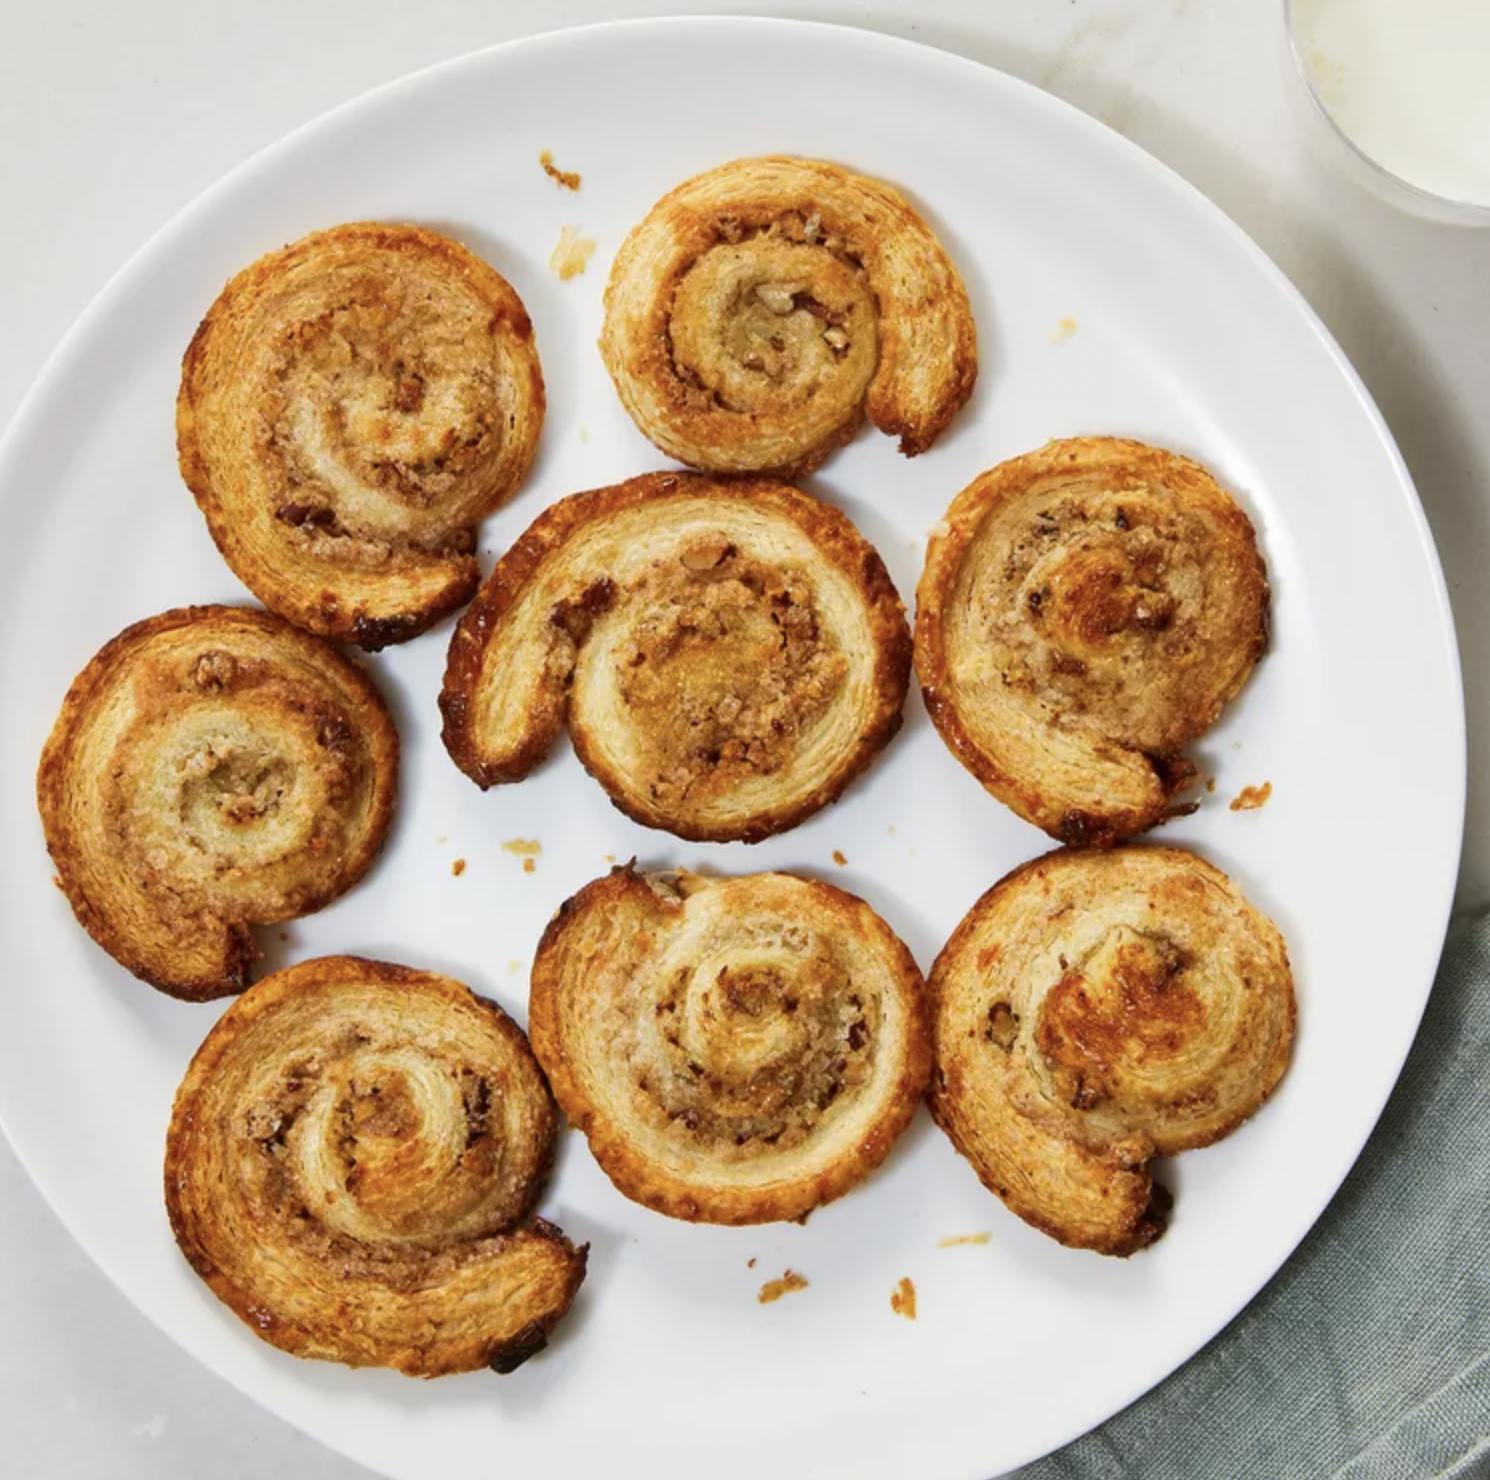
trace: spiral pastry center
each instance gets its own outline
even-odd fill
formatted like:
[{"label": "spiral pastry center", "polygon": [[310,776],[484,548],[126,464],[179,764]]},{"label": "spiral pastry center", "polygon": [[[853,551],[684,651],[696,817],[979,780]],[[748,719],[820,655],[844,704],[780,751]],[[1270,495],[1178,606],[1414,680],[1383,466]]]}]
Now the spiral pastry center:
[{"label": "spiral pastry center", "polygon": [[857,270],[821,247],[760,235],[745,243],[718,245],[701,256],[678,282],[670,328],[674,357],[684,383],[695,389],[701,404],[715,403],[729,411],[748,415],[794,408],[819,396],[829,396],[850,411],[862,398],[876,369],[877,343],[875,301]]},{"label": "spiral pastry center", "polygon": [[663,979],[635,1051],[639,1094],[675,1134],[744,1149],[751,1141],[782,1152],[803,1141],[828,1119],[838,1098],[868,1077],[873,1064],[874,1009],[831,955],[809,944],[801,953],[773,952],[706,958]]},{"label": "spiral pastry center", "polygon": [[474,1070],[454,1071],[418,1048],[380,1049],[360,1045],[319,1078],[313,1091],[297,1076],[281,1087],[278,1113],[266,1108],[277,1128],[264,1142],[268,1155],[277,1156],[280,1144],[299,1201],[317,1210],[321,1226],[365,1244],[414,1242],[444,1238],[473,1219],[489,1221],[493,1175],[502,1158],[491,1133],[493,1085]]},{"label": "spiral pastry center", "polygon": [[620,692],[639,752],[647,754],[651,798],[664,805],[695,804],[726,792],[751,775],[768,776],[792,762],[802,737],[827,714],[846,681],[848,662],[822,627],[810,588],[790,571],[747,560],[723,536],[698,538],[676,558],[660,563],[634,592],[630,608],[643,614],[619,647]]},{"label": "spiral pastry center", "polygon": [[353,300],[294,326],[285,334],[282,359],[272,368],[279,387],[279,409],[273,429],[270,487],[276,518],[313,536],[407,537],[409,511],[420,513],[417,541],[433,547],[466,527],[472,517],[461,487],[491,454],[499,432],[500,395],[490,350],[456,314],[431,312],[429,305],[393,306],[372,298]]}]

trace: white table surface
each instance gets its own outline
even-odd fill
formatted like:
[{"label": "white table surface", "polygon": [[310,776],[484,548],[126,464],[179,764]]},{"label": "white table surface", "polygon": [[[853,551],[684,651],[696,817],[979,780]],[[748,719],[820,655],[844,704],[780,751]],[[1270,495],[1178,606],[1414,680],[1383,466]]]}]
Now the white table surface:
[{"label": "white table surface", "polygon": [[[1440,228],[1398,216],[1334,177],[1308,150],[1293,112],[1281,38],[1281,0],[893,0],[877,6],[821,0],[799,6],[732,5],[738,11],[836,20],[891,32],[960,52],[1037,83],[1101,118],[1170,164],[1229,212],[1300,287],[1353,359],[1399,440],[1436,533],[1458,619],[1471,731],[1469,813],[1459,904],[1467,911],[1490,901],[1490,360],[1490,233]],[[0,424],[6,423],[55,342],[115,269],[164,221],[239,160],[333,105],[411,69],[510,37],[628,14],[707,12],[716,6],[615,0],[129,0],[2,0],[0,21]],[[269,1416],[185,1356],[110,1286],[68,1237],[0,1139],[0,1471],[11,1480],[178,1480],[210,1473],[217,1480],[351,1480],[368,1474]],[[1381,783],[1430,787],[1434,777],[1399,776]],[[45,983],[9,983],[6,990],[44,989]]]}]

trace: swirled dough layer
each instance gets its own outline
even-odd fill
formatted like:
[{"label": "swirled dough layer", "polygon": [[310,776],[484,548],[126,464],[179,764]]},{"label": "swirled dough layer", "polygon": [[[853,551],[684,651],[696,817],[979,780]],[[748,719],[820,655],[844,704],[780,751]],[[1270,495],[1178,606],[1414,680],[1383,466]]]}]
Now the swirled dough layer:
[{"label": "swirled dough layer", "polygon": [[607,288],[601,351],[621,399],[642,432],[667,454],[704,471],[803,475],[851,437],[865,415],[911,456],[929,448],[969,397],[977,374],[976,336],[965,287],[931,229],[903,197],[887,185],[821,162],[779,156],[735,161],[689,180],[665,196],[627,238],[615,260]]},{"label": "swirled dough layer", "polygon": [[1020,1217],[1065,1244],[1123,1256],[1145,1246],[1164,1231],[1170,1198],[1150,1177],[1149,1160],[1212,1144],[1244,1122],[1271,1094],[1287,1067],[1296,1019],[1293,982],[1283,938],[1221,871],[1182,849],[1132,846],[1106,850],[1057,851],[1015,870],[977,902],[940,955],[931,973],[936,1065],[928,1098],[934,1117],[989,1187]]},{"label": "swirled dough layer", "polygon": [[445,977],[347,956],[308,961],[264,979],[229,1008],[198,1051],[177,1094],[165,1159],[166,1206],[183,1255],[219,1298],[264,1339],[295,1355],[432,1377],[488,1365],[505,1373],[541,1348],[583,1280],[587,1255],[531,1212],[551,1166],[556,1125],[552,1100],[521,1031],[499,1008]]},{"label": "swirled dough layer", "polygon": [[38,775],[38,802],[59,882],[88,933],[125,968],[172,995],[200,1000],[239,991],[257,954],[248,926],[296,919],[336,899],[364,875],[382,842],[394,804],[399,742],[388,712],[368,678],[330,646],[268,613],[229,606],[174,610],[131,626],[102,649],[75,680],[45,748]]},{"label": "swirled dough layer", "polygon": [[566,1115],[585,1134],[601,1167],[625,1196],[672,1217],[711,1223],[748,1224],[797,1218],[849,1190],[880,1164],[915,1112],[930,1066],[923,983],[908,950],[864,902],[829,885],[777,873],[717,880],[686,873],[645,875],[619,868],[567,901],[546,931],[535,959],[529,1012],[533,1045]]},{"label": "swirled dough layer", "polygon": [[473,553],[477,523],[514,492],[530,466],[544,414],[543,382],[529,318],[516,292],[495,270],[453,241],[417,227],[356,223],[319,232],[258,261],[232,279],[204,319],[185,356],[176,414],[180,466],[225,560],[261,601],[299,627],[371,649],[409,639],[469,599],[480,579]]},{"label": "swirled dough layer", "polygon": [[456,763],[482,786],[521,779],[539,763],[566,719],[577,753],[624,813],[645,824],[696,840],[756,840],[794,825],[841,794],[896,732],[908,679],[911,647],[902,607],[879,557],[841,512],[788,485],[758,480],[721,480],[690,474],[655,474],[567,498],[545,512],[501,560],[453,635],[442,697],[445,743]]},{"label": "swirled dough layer", "polygon": [[1244,683],[1266,645],[1269,597],[1265,568],[1249,518],[1199,464],[1160,449],[1114,438],[1080,438],[1057,442],[984,473],[960,494],[930,539],[916,606],[916,665],[928,709],[947,746],[987,789],[1026,819],[1067,844],[1108,843],[1148,828],[1172,813],[1174,796],[1195,778],[1183,748],[1205,733]]}]

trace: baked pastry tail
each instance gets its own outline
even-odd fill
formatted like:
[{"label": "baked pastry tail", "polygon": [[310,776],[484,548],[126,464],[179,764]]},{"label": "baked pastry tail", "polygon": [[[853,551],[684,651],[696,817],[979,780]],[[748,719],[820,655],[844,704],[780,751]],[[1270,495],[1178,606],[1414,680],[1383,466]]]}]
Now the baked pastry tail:
[{"label": "baked pastry tail", "polygon": [[712,880],[688,873],[645,874],[619,869],[588,885],[562,907],[541,940],[533,968],[530,1021],[533,1045],[567,1117],[586,1135],[598,1163],[624,1195],[669,1216],[698,1222],[748,1224],[799,1218],[852,1188],[880,1164],[915,1112],[931,1064],[921,976],[904,945],[863,901],[825,884],[778,873]]},{"label": "baked pastry tail", "polygon": [[452,240],[414,226],[355,223],[319,232],[259,260],[232,279],[204,319],[186,353],[176,410],[180,468],[228,565],[264,604],[305,629],[373,649],[411,638],[467,601],[480,580],[474,550],[477,523],[515,491],[531,464],[544,413],[543,383],[530,320],[516,292],[495,270]]},{"label": "baked pastry tail", "polygon": [[705,471],[805,474],[853,435],[865,414],[910,456],[929,448],[970,395],[977,373],[976,334],[964,285],[930,228],[900,194],[886,185],[822,162],[779,157],[738,160],[695,177],[667,194],[622,244],[608,281],[601,351],[623,403],[643,433],[668,455]]},{"label": "baked pastry tail", "polygon": [[386,707],[366,675],[328,644],[258,610],[212,606],[174,610],[135,624],[105,646],[74,681],[44,750],[38,773],[38,803],[57,877],[81,924],[122,966],[171,995],[200,1000],[240,991],[257,953],[249,926],[291,920],[323,907],[358,882],[376,856],[391,817],[397,780],[398,737]]},{"label": "baked pastry tail", "polygon": [[1017,869],[980,899],[945,946],[931,973],[936,1065],[928,1097],[933,1116],[986,1184],[1019,1216],[1066,1245],[1127,1256],[1164,1232],[1170,1198],[1150,1177],[1149,1160],[1212,1144],[1246,1120],[1272,1093],[1288,1064],[1295,1023],[1294,986],[1283,939],[1222,872],[1182,849],[1125,846],[1110,851],[1060,850]]},{"label": "baked pastry tail", "polygon": [[637,821],[690,839],[755,841],[792,826],[839,796],[897,731],[910,667],[910,641],[902,606],[880,558],[842,513],[791,486],[762,480],[720,480],[693,474],[655,474],[567,498],[545,512],[503,557],[452,638],[441,702],[445,744],[460,768],[483,786],[520,779],[537,766],[566,720],[579,757],[621,810]]},{"label": "baked pastry tail", "polygon": [[199,1049],[177,1094],[166,1148],[165,1193],[171,1225],[184,1256],[217,1296],[263,1339],[292,1354],[431,1377],[488,1366],[507,1373],[543,1347],[583,1281],[587,1252],[531,1212],[550,1170],[556,1130],[554,1105],[520,1028],[497,1007],[446,977],[349,956],[311,960],[263,979],[228,1009]]},{"label": "baked pastry tail", "polygon": [[917,601],[916,666],[930,714],[950,749],[987,789],[1027,820],[1068,844],[1109,844],[1160,823],[1177,810],[1175,799],[1197,776],[1183,749],[1205,733],[1244,684],[1267,643],[1269,592],[1265,568],[1249,518],[1199,464],[1159,449],[1115,438],[1076,438],[1051,444],[985,472],[960,494],[930,539]]}]

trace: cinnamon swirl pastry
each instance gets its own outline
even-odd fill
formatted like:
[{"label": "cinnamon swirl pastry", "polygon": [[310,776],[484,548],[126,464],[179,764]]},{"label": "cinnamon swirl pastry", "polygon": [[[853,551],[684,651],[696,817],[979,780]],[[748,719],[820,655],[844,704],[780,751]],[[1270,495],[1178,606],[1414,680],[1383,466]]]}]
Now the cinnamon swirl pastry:
[{"label": "cinnamon swirl pastry", "polygon": [[38,775],[38,802],[59,882],[82,925],[119,964],[169,994],[198,1001],[240,991],[257,952],[248,925],[282,922],[317,910],[349,889],[365,873],[384,838],[395,796],[398,739],[385,706],[366,676],[327,644],[262,611],[212,606],[174,610],[131,626],[102,649],[75,680],[44,750]]},{"label": "cinnamon swirl pastry", "polygon": [[585,1277],[586,1252],[531,1212],[550,1169],[557,1126],[553,1103],[520,1028],[497,1007],[449,978],[349,956],[305,962],[264,979],[230,1007],[199,1049],[177,1094],[165,1152],[165,1193],[171,1226],[184,1256],[215,1294],[263,1339],[295,1355],[432,1377],[487,1366],[507,1373],[543,1347]]},{"label": "cinnamon swirl pastry", "polygon": [[518,295],[496,271],[452,240],[412,226],[359,223],[324,230],[259,260],[232,279],[204,319],[185,356],[176,419],[181,470],[227,563],[264,604],[303,628],[372,649],[411,638],[468,600],[480,578],[473,552],[477,523],[514,492],[530,466],[543,418],[544,390],[531,324]]},{"label": "cinnamon swirl pastry", "polygon": [[716,480],[693,474],[653,474],[564,499],[542,514],[500,561],[453,636],[441,700],[445,744],[459,767],[483,786],[523,778],[539,763],[567,718],[577,754],[622,811],[640,823],[695,840],[756,840],[790,827],[839,796],[897,730],[909,673],[910,641],[901,605],[882,562],[844,515],[792,486],[760,480]]},{"label": "cinnamon swirl pastry", "polygon": [[879,1165],[913,1116],[930,1068],[930,1050],[921,976],[905,946],[865,903],[835,887],[778,873],[714,880],[687,873],[648,874],[619,869],[588,885],[562,907],[542,938],[533,966],[529,1024],[533,1045],[566,1115],[588,1138],[597,1162],[624,1195],[666,1215],[697,1222],[748,1224],[797,1218],[848,1191]]},{"label": "cinnamon swirl pastry", "polygon": [[978,371],[975,332],[965,287],[933,233],[908,202],[891,187],[825,163],[778,156],[734,161],[681,184],[661,200],[621,246],[609,279],[600,349],[625,407],[645,435],[670,456],[705,471],[803,475],[853,436],[865,414],[910,457],[929,448],[969,397]]},{"label": "cinnamon swirl pastry", "polygon": [[1244,683],[1266,645],[1269,599],[1265,567],[1248,517],[1198,464],[1131,440],[1080,438],[1057,442],[984,473],[960,494],[931,539],[918,593],[915,661],[929,712],[950,749],[987,789],[1030,822],[1064,842],[1106,844],[1151,827],[1173,812],[1172,800],[1197,774],[1181,751],[1205,732]]},{"label": "cinnamon swirl pastry", "polygon": [[1021,1218],[1069,1246],[1126,1256],[1155,1240],[1165,1228],[1170,1195],[1151,1180],[1148,1160],[1211,1144],[1233,1131],[1269,1097],[1287,1067],[1295,1023],[1294,989],[1285,945],[1276,928],[1244,899],[1225,874],[1182,849],[1125,846],[1109,851],[1058,851],[1016,869],[977,902],[935,962],[930,979],[936,1062],[928,1099],[934,1117],[987,1185]]}]

